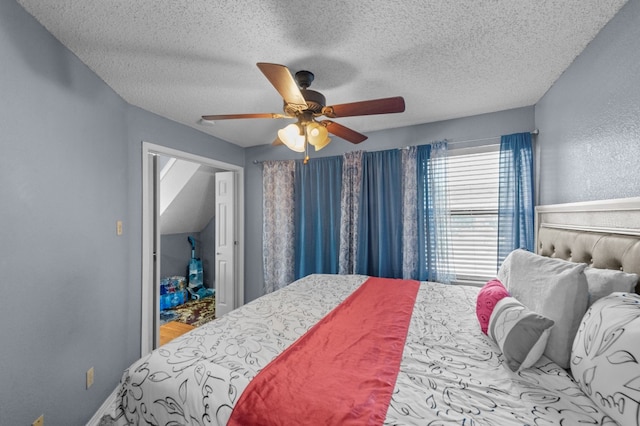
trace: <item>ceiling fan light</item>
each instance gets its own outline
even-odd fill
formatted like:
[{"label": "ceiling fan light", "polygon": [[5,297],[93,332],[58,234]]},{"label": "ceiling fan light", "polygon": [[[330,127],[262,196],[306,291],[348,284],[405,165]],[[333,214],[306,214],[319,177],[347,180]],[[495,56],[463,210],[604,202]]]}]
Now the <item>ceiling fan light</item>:
[{"label": "ceiling fan light", "polygon": [[300,129],[297,124],[293,123],[278,131],[278,136],[281,141],[290,149],[296,152],[304,152],[305,148],[305,138],[304,134],[300,135]]},{"label": "ceiling fan light", "polygon": [[308,142],[312,145],[316,146],[316,150],[318,150],[317,146],[321,144],[323,148],[330,141],[326,127],[316,122],[312,122],[307,125],[307,136]]},{"label": "ceiling fan light", "polygon": [[314,145],[315,149],[315,151],[319,151],[320,150],[326,146],[331,142],[331,138],[327,137],[323,141]]}]

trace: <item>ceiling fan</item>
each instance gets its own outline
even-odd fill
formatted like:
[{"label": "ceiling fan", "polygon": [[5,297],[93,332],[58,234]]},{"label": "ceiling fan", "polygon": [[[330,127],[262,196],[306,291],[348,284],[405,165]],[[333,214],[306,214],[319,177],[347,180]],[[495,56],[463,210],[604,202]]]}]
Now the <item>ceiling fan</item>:
[{"label": "ceiling fan", "polygon": [[314,79],[314,74],[309,71],[297,71],[294,78],[287,67],[283,65],[268,63],[257,63],[258,67],[283,98],[284,103],[283,114],[275,113],[240,114],[204,115],[201,119],[209,121],[232,119],[261,118],[279,119],[284,118],[297,119],[297,123],[293,123],[278,131],[278,135],[272,145],[279,145],[284,144],[295,152],[305,152],[309,143],[318,151],[330,143],[329,133],[356,144],[366,140],[367,136],[331,120],[326,119],[318,121],[317,117],[337,118],[378,114],[399,113],[405,110],[404,99],[399,96],[327,106],[325,98],[322,94],[309,88]]}]

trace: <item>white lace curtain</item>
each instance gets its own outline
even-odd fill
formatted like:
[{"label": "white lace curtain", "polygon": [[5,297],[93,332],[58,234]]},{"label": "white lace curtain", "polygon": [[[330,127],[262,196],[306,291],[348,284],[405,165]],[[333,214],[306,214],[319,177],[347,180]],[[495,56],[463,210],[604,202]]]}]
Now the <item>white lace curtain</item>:
[{"label": "white lace curtain", "polygon": [[344,156],[342,175],[341,212],[340,235],[339,266],[339,274],[354,274],[356,269],[356,253],[358,237],[358,218],[360,206],[360,191],[362,180],[362,151],[348,152]]},{"label": "white lace curtain", "polygon": [[403,151],[402,159],[403,181],[403,253],[403,278],[410,279],[418,276],[418,244],[417,215],[418,211],[417,207],[417,170],[416,166],[417,156],[417,147],[413,146]]},{"label": "white lace curtain", "polygon": [[272,292],[289,284],[294,280],[294,193],[294,179],[295,161],[264,161],[263,166],[263,250],[264,290],[265,294]]}]

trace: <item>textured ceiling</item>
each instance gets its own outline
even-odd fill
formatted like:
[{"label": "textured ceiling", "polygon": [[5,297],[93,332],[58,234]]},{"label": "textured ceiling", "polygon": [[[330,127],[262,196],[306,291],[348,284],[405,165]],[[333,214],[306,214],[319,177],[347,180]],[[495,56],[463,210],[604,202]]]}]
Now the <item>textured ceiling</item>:
[{"label": "textured ceiling", "polygon": [[259,61],[286,65],[293,73],[304,68],[316,74],[311,88],[324,94],[329,105],[390,96],[404,96],[407,110],[400,114],[347,118],[335,120],[365,134],[370,131],[443,120],[535,104],[627,0],[466,0],[462,1],[436,0],[326,1],[258,0],[17,0],[20,4],[129,103],[244,147],[271,143],[286,120],[259,119],[218,121],[213,125],[199,124],[200,115],[209,114],[282,112],[282,99],[255,65]]}]

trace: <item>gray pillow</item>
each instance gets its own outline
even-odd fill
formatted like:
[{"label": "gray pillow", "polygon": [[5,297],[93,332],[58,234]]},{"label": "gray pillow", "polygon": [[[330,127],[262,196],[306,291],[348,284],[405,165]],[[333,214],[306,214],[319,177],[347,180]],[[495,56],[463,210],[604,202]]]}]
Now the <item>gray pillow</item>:
[{"label": "gray pillow", "polygon": [[569,368],[569,361],[572,343],[583,316],[586,310],[589,296],[586,277],[583,272],[587,265],[583,263],[573,263],[559,259],[540,256],[521,249],[517,249],[510,253],[503,263],[497,276],[505,286],[511,295],[531,310],[553,321],[555,324],[551,331],[544,354],[563,368]]},{"label": "gray pillow", "polygon": [[627,273],[618,270],[600,269],[587,267],[584,271],[588,283],[589,299],[589,306],[599,299],[615,292],[633,292],[640,278],[637,274]]}]

